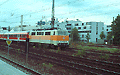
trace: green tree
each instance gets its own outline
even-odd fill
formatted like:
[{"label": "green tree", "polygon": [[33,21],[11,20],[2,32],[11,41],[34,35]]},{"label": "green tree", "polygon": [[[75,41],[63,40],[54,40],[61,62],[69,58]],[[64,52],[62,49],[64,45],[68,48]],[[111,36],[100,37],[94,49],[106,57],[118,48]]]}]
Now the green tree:
[{"label": "green tree", "polygon": [[120,45],[120,15],[118,13],[118,15],[114,21],[112,23],[112,29],[113,33],[112,36],[114,36],[113,43],[113,44]]},{"label": "green tree", "polygon": [[86,37],[88,44],[89,42],[90,37],[89,33],[87,33]]},{"label": "green tree", "polygon": [[78,35],[78,31],[75,26],[74,30],[73,28],[70,35],[72,39],[72,41],[76,41],[80,40],[79,33]]},{"label": "green tree", "polygon": [[100,38],[103,39],[105,38],[104,32],[102,31],[100,35]]},{"label": "green tree", "polygon": [[112,32],[109,32],[107,35],[107,40],[110,40],[112,37]]}]

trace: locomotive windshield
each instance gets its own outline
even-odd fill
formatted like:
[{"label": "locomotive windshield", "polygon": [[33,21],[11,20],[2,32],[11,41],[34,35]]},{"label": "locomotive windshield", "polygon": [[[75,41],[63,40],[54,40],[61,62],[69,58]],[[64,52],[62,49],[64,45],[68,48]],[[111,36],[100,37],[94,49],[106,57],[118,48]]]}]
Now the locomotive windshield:
[{"label": "locomotive windshield", "polygon": [[69,35],[68,32],[69,31],[58,31],[58,35]]}]

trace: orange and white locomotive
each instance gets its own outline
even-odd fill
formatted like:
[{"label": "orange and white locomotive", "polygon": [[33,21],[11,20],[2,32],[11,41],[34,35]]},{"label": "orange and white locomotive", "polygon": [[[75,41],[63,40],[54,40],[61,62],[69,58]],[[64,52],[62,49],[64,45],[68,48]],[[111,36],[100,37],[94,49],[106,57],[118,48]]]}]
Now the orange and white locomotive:
[{"label": "orange and white locomotive", "polygon": [[10,39],[8,40],[17,41],[26,41],[26,38],[29,38],[29,42],[34,43],[39,43],[46,44],[54,46],[65,47],[69,46],[69,35],[67,30],[38,30],[40,31],[36,30],[38,31],[21,31],[17,32],[19,31],[10,32],[0,33],[0,39],[6,40]]}]

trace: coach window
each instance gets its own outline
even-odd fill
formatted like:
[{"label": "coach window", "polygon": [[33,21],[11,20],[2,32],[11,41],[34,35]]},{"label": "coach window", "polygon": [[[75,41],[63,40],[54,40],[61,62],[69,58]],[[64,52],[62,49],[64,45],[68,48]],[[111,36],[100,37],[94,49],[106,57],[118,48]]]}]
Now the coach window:
[{"label": "coach window", "polygon": [[17,37],[20,37],[20,34],[18,34]]},{"label": "coach window", "polygon": [[20,35],[21,39],[23,36],[21,33]]},{"label": "coach window", "polygon": [[17,35],[16,33],[14,37],[17,37]]},{"label": "coach window", "polygon": [[42,32],[42,35],[44,35],[44,32]]},{"label": "coach window", "polygon": [[50,35],[50,32],[45,32],[45,35]]},{"label": "coach window", "polygon": [[37,35],[41,35],[41,32],[37,32]]},{"label": "coach window", "polygon": [[31,35],[35,35],[35,31],[34,33],[33,31]]},{"label": "coach window", "polygon": [[5,34],[4,37],[7,37]]},{"label": "coach window", "polygon": [[23,39],[25,36],[25,34],[23,34]]}]

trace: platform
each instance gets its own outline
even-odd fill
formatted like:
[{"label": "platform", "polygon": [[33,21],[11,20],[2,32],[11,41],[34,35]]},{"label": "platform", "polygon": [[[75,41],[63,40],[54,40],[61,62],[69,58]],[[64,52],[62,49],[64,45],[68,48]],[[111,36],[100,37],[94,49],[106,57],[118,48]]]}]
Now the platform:
[{"label": "platform", "polygon": [[0,61],[0,75],[28,75],[26,74],[18,69],[17,69],[14,67],[1,60]]}]

